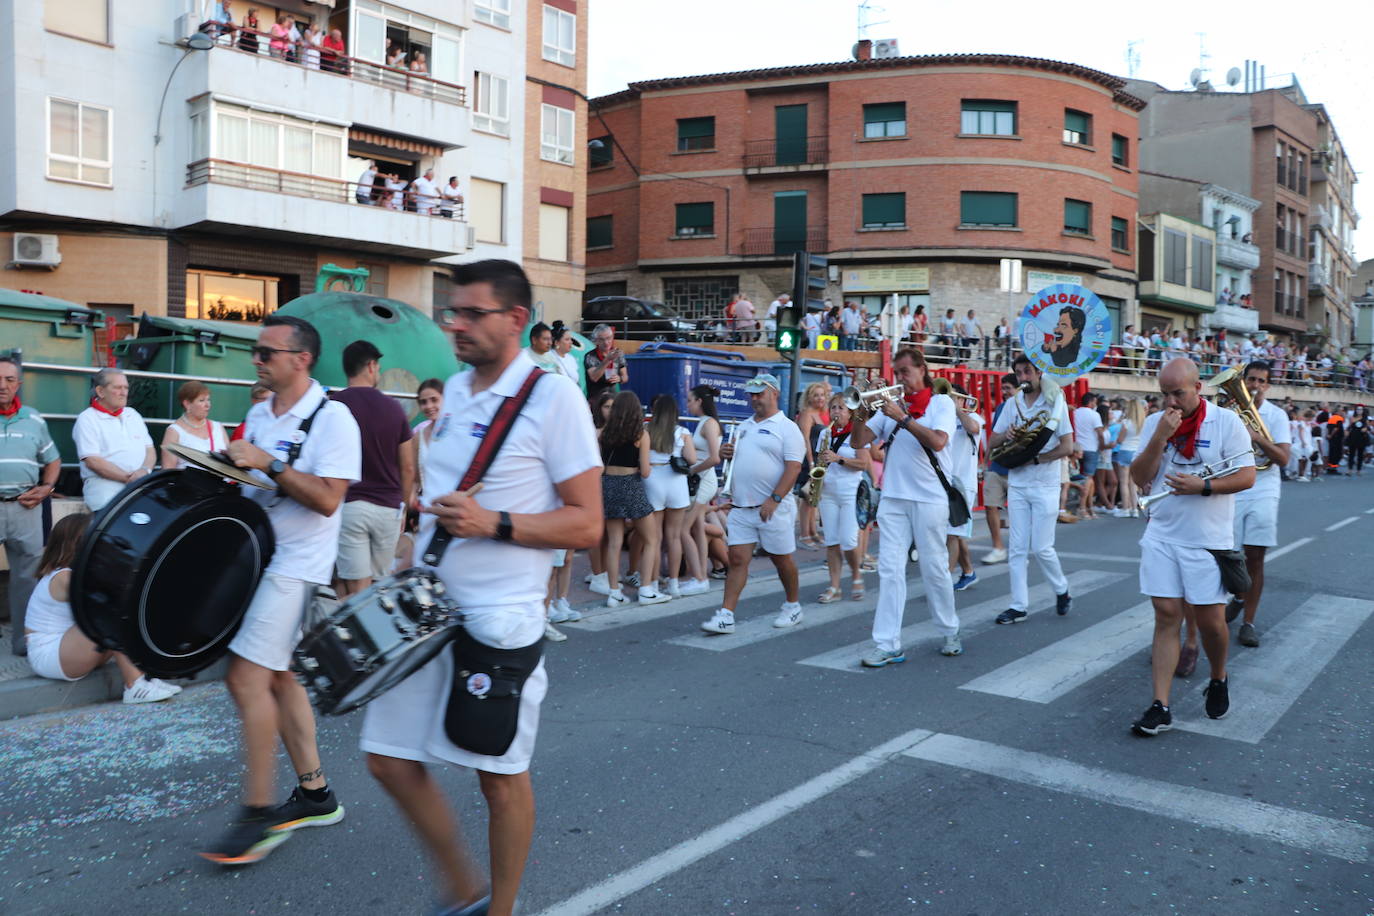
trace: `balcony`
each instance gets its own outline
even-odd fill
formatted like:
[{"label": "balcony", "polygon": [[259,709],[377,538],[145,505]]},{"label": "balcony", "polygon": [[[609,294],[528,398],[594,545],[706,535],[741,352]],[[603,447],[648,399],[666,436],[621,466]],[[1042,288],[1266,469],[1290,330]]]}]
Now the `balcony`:
[{"label": "balcony", "polygon": [[746,174],[753,175],[788,173],[821,170],[828,161],[828,138],[824,136],[802,138],[749,140],[745,143],[744,166]]},{"label": "balcony", "polygon": [[827,250],[826,230],[824,226],[808,226],[783,229],[771,227],[745,228],[740,254],[747,256],[788,256],[799,251],[821,252]]},{"label": "balcony", "polygon": [[433,259],[463,253],[469,249],[467,223],[460,203],[451,219],[355,203],[356,182],[315,176],[207,158],[187,165],[186,187],[177,197],[173,216],[174,228],[194,228],[230,234],[242,234],[294,243],[347,248],[410,258]]},{"label": "balcony", "polygon": [[1260,264],[1260,251],[1257,245],[1237,239],[1228,238],[1219,235],[1216,242],[1216,257],[1218,264],[1236,269],[1249,270],[1257,269]]},{"label": "balcony", "polygon": [[1259,314],[1257,310],[1236,304],[1218,303],[1215,311],[1206,318],[1207,325],[1213,329],[1223,328],[1228,331],[1248,335],[1258,332],[1259,326]]},{"label": "balcony", "polygon": [[1308,269],[1308,289],[1314,291],[1318,290],[1323,286],[1328,284],[1328,277],[1324,265],[1314,262],[1309,264]]},{"label": "balcony", "polygon": [[1323,207],[1319,207],[1312,210],[1310,216],[1311,224],[1313,228],[1323,230],[1328,232],[1332,232],[1332,218],[1329,212]]}]

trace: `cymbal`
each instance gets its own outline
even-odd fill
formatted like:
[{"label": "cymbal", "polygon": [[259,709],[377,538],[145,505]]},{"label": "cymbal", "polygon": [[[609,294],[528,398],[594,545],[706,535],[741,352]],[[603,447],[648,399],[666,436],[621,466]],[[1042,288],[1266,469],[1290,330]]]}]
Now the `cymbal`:
[{"label": "cymbal", "polygon": [[199,469],[214,473],[240,483],[265,489],[277,489],[275,482],[261,480],[250,473],[247,469],[241,468],[228,461],[224,453],[211,453],[189,447],[176,443],[163,446],[169,451]]}]

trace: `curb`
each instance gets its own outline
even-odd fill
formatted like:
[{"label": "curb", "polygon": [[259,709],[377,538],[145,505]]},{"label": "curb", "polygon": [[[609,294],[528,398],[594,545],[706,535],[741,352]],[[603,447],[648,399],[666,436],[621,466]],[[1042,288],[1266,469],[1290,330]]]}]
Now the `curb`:
[{"label": "curb", "polygon": [[[122,700],[123,684],[117,666],[106,664],[78,681],[66,682],[35,676],[31,676],[0,683],[0,721],[82,707],[94,704]],[[183,686],[222,680],[227,670],[229,660],[225,657],[190,679],[179,679],[175,682]]]}]

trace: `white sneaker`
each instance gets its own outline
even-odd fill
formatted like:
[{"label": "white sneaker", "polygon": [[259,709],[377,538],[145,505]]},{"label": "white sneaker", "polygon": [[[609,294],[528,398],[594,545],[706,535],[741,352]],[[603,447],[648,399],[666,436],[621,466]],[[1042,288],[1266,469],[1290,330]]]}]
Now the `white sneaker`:
[{"label": "white sneaker", "polygon": [[682,594],[680,582],[678,579],[669,579],[667,582],[667,593],[672,598],[680,598]]},{"label": "white sneaker", "polygon": [[612,593],[608,581],[607,573],[595,574],[588,582],[588,589],[595,594],[608,595]]},{"label": "white sneaker", "polygon": [[[590,572],[584,576],[584,584],[590,585],[593,580],[597,578],[598,574],[591,573]],[[604,572],[603,574],[599,574],[604,576]]]},{"label": "white sneaker", "polygon": [[803,614],[802,608],[799,603],[787,604],[785,602],[778,616],[774,620],[772,625],[776,628],[784,628],[797,625],[802,620]]},{"label": "white sneaker", "polygon": [[993,564],[1003,562],[1007,559],[1007,551],[1001,547],[993,550],[983,556],[982,562],[986,564]]},{"label": "white sneaker", "polygon": [[680,590],[681,595],[686,596],[704,593],[710,591],[710,585],[708,580],[701,580],[691,579],[681,585]]},{"label": "white sneaker", "polygon": [[732,634],[735,628],[735,624],[733,612],[722,608],[716,612],[711,619],[701,624],[701,630],[711,634]]},{"label": "white sneaker", "polygon": [[572,608],[566,598],[559,598],[554,601],[549,618],[552,623],[564,623],[581,621],[582,616],[578,610]]},{"label": "white sneaker", "polygon": [[628,603],[630,599],[625,595],[621,589],[618,588],[608,594],[606,602],[607,606],[613,608],[622,606]]},{"label": "white sneaker", "polygon": [[651,605],[665,603],[673,599],[671,596],[663,592],[652,590],[640,589],[638,595],[638,600],[640,605]]},{"label": "white sneaker", "polygon": [[173,696],[182,692],[183,687],[155,678],[149,678],[149,682],[171,691]]},{"label": "white sneaker", "polygon": [[142,675],[136,682],[125,687],[123,693],[123,703],[130,704],[157,702],[169,699],[176,694],[171,685],[163,684],[155,679],[151,680]]},{"label": "white sneaker", "polygon": [[568,637],[563,633],[556,629],[551,623],[546,621],[544,636],[545,639],[555,642],[565,641]]}]

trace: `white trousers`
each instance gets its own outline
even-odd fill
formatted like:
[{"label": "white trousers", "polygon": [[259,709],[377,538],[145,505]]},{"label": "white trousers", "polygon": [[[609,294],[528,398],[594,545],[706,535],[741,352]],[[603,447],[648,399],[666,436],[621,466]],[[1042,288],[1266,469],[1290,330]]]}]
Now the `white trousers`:
[{"label": "white trousers", "polygon": [[872,636],[878,647],[886,651],[900,650],[903,615],[907,597],[906,574],[909,548],[914,543],[918,548],[921,574],[932,619],[941,635],[954,635],[959,629],[949,566],[946,533],[948,526],[948,507],[946,503],[919,502],[885,496],[879,503],[877,518],[881,533],[878,563],[880,589],[875,614]]},{"label": "white trousers", "polygon": [[1027,580],[1028,554],[1033,554],[1037,559],[1042,571],[1057,595],[1066,593],[1069,587],[1054,546],[1059,502],[1059,487],[1018,487],[1012,486],[1008,492],[1008,504],[1010,541],[1008,557],[1011,598],[1009,608],[1028,612],[1028,589]]}]

